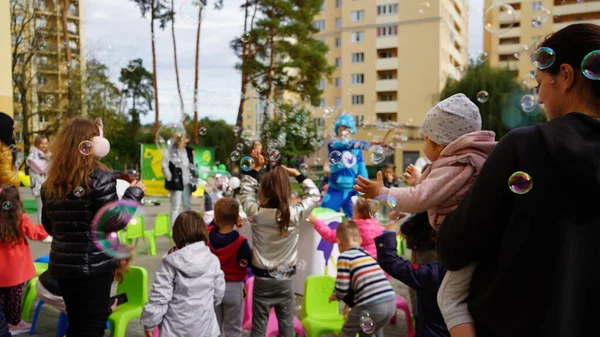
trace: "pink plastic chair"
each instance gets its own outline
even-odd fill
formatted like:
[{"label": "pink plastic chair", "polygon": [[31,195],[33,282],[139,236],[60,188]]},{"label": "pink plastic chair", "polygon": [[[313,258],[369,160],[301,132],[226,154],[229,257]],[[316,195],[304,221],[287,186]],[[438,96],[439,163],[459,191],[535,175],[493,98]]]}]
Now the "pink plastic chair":
[{"label": "pink plastic chair", "polygon": [[[408,337],[414,336],[415,333],[413,325],[412,318],[410,311],[409,305],[403,297],[398,295],[397,297],[396,295],[396,308],[402,310],[404,313],[407,327]],[[391,323],[394,324],[396,323],[397,315],[393,315],[395,316],[391,319]]]},{"label": "pink plastic chair", "polygon": [[157,327],[156,326],[153,332],[153,335],[151,336],[155,337],[159,337],[160,331],[161,330]]},{"label": "pink plastic chair", "polygon": [[[246,297],[244,305],[243,314],[243,318],[242,331],[252,331],[252,297],[254,281],[254,277],[251,277],[246,280]],[[270,312],[267,326],[266,337],[275,337],[279,336],[278,323],[274,308],[272,308]],[[305,337],[304,330],[300,321],[297,317],[294,317],[293,324],[294,322],[294,331],[301,337]]]}]

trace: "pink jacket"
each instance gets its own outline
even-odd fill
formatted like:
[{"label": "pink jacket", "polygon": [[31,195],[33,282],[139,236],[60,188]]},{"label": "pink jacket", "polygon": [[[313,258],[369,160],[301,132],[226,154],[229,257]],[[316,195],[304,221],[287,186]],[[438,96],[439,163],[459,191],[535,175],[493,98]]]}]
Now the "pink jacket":
[{"label": "pink jacket", "polygon": [[[362,241],[361,247],[370,255],[376,259],[377,257],[377,252],[374,238],[380,236],[384,229],[378,222],[373,219],[352,219],[358,226],[358,227]],[[336,230],[330,228],[322,220],[316,220],[313,224],[313,226],[317,232],[321,235],[323,239],[334,244],[336,241]]]},{"label": "pink jacket", "polygon": [[380,194],[388,194],[396,198],[398,209],[403,212],[416,213],[428,210],[430,224],[437,230],[447,215],[457,208],[459,202],[472,185],[488,156],[496,146],[495,133],[491,131],[476,131],[462,136],[446,146],[442,151],[439,158],[430,165],[422,174],[416,186],[399,188],[381,188]]}]

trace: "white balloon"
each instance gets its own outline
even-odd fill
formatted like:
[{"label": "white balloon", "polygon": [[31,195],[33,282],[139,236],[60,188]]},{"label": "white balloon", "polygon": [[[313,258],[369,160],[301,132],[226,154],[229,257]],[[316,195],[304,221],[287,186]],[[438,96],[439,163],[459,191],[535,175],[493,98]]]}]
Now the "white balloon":
[{"label": "white balloon", "polygon": [[118,179],[116,180],[117,184],[116,188],[117,190],[117,194],[120,200],[121,199],[122,199],[125,192],[128,187],[130,187],[130,183],[126,181],[121,179]]},{"label": "white balloon", "polygon": [[241,183],[239,178],[235,177],[231,177],[229,180],[229,185],[232,189],[236,189],[239,188]]}]

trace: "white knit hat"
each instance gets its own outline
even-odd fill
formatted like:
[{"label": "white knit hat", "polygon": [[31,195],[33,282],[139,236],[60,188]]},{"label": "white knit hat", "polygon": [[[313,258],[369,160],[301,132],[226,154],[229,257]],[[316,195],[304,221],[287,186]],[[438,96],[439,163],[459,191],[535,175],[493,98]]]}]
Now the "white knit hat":
[{"label": "white knit hat", "polygon": [[424,135],[431,139],[434,143],[445,146],[451,143],[462,135],[481,130],[481,119],[480,112],[477,106],[463,94],[459,93],[447,98],[434,106],[425,116],[422,125],[421,130]]}]

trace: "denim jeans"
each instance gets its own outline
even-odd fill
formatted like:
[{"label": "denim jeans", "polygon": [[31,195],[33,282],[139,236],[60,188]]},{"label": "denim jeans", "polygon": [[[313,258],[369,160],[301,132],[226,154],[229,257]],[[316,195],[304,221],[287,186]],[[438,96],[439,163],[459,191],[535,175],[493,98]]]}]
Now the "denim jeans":
[{"label": "denim jeans", "polygon": [[191,188],[187,183],[184,187],[183,191],[170,191],[171,215],[170,213],[171,228],[180,212],[180,205],[183,200],[183,205],[184,211],[191,210],[192,208],[191,201],[192,203]]}]

